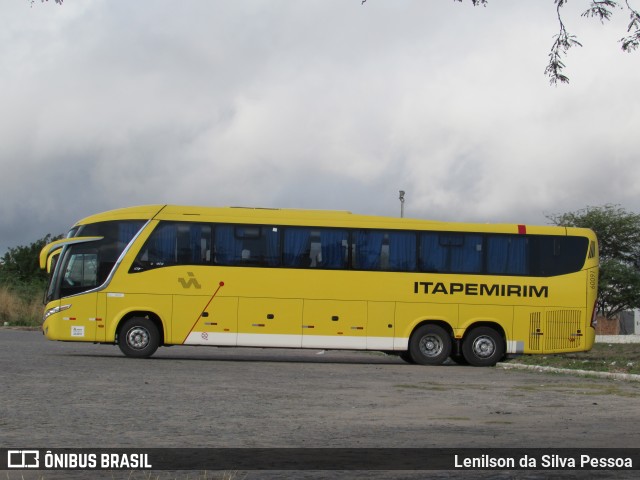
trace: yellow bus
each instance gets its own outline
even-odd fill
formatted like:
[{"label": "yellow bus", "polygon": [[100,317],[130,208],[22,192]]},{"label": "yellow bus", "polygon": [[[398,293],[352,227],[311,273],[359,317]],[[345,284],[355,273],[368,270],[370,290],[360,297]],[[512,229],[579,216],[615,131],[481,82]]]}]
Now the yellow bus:
[{"label": "yellow bus", "polygon": [[448,359],[476,366],[491,366],[509,354],[551,353],[588,350],[593,346],[598,276],[598,242],[592,230],[549,226],[470,224],[358,215],[349,212],[225,207],[217,208],[157,205],[125,208],[94,215],[79,221],[64,239],[53,242],[42,249],[39,264],[50,271],[42,331],[51,340],[117,344],[126,356],[149,357],[161,346],[192,345],[371,350],[394,354],[411,363],[437,366]]}]

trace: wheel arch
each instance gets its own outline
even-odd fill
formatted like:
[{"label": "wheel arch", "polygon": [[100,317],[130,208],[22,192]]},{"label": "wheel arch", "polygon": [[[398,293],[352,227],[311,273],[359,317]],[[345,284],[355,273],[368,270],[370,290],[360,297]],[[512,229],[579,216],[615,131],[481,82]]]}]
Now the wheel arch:
[{"label": "wheel arch", "polygon": [[445,329],[451,336],[452,341],[455,341],[453,328],[447,321],[440,319],[434,319],[426,318],[421,320],[414,324],[409,334],[409,338],[421,327],[425,325],[436,325],[441,327]]},{"label": "wheel arch", "polygon": [[498,333],[499,333],[506,346],[507,337],[504,328],[500,324],[495,321],[489,320],[478,320],[468,325],[465,329],[462,337],[455,339],[459,342],[463,342],[470,332],[476,328],[481,327],[488,327],[494,329]]},{"label": "wheel arch", "polygon": [[126,321],[132,318],[146,318],[153,322],[158,330],[160,337],[160,341],[159,345],[161,346],[165,345],[165,330],[164,325],[160,317],[155,313],[150,311],[140,310],[135,310],[125,313],[120,319],[116,327],[115,334],[115,343],[119,342],[118,341],[118,337],[123,326]]}]

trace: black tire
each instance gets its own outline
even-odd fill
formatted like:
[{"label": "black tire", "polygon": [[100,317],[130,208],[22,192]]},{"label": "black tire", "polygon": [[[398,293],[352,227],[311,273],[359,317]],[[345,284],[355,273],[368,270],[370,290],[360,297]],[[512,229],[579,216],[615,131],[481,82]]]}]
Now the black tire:
[{"label": "black tire", "polygon": [[504,357],[505,351],[505,344],[501,335],[494,329],[490,327],[476,327],[463,339],[462,350],[464,357],[470,365],[479,367],[486,366],[493,366]]},{"label": "black tire", "polygon": [[415,364],[415,362],[411,356],[409,351],[401,351],[398,356],[404,361],[410,364]]},{"label": "black tire", "polygon": [[157,349],[160,342],[160,335],[157,327],[150,319],[141,317],[135,317],[125,321],[119,331],[118,338],[118,345],[121,350],[126,356],[140,358],[149,358]]},{"label": "black tire", "polygon": [[416,330],[410,338],[409,347],[409,353],[413,361],[418,364],[425,365],[441,365],[450,355],[452,347],[452,342],[450,334],[443,328],[437,325],[423,325]]}]

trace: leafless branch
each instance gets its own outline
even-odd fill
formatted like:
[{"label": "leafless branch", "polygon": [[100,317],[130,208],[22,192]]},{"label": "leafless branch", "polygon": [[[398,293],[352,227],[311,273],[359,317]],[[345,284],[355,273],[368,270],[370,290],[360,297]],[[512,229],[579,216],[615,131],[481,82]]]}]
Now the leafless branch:
[{"label": "leafless branch", "polygon": [[626,52],[630,52],[637,49],[640,45],[640,13],[631,6],[628,0],[625,0],[626,7],[629,12],[631,20],[626,31],[631,33],[631,34],[621,39],[622,46],[622,50]]},{"label": "leafless branch", "polygon": [[549,62],[544,72],[549,78],[552,85],[556,85],[559,83],[569,83],[569,78],[563,72],[565,65],[561,58],[566,55],[570,48],[577,46],[583,46],[577,40],[575,36],[569,34],[562,19],[561,12],[561,8],[566,4],[568,0],[555,0],[558,20],[560,28],[559,33],[554,37],[554,41],[549,54]]}]

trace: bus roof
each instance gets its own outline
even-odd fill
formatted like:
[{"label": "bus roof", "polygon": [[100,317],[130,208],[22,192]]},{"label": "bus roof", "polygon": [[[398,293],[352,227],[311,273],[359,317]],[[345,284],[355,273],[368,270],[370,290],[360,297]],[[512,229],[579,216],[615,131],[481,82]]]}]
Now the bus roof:
[{"label": "bus roof", "polygon": [[368,228],[421,230],[428,229],[444,231],[466,231],[523,234],[576,235],[595,237],[594,233],[587,229],[552,226],[536,226],[517,224],[499,224],[450,222],[405,218],[354,214],[347,211],[242,207],[212,207],[165,205],[145,205],[112,210],[89,216],[77,222],[76,226],[92,223],[114,220],[161,220],[229,223],[296,225]]}]

